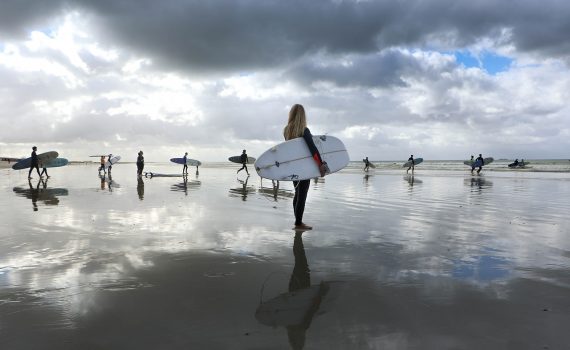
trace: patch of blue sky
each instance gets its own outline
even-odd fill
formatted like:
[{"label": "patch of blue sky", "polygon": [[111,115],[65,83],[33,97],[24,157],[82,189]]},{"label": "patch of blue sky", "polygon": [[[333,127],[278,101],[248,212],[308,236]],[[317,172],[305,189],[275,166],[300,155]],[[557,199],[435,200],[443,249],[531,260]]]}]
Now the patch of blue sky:
[{"label": "patch of blue sky", "polygon": [[479,56],[476,56],[467,51],[455,51],[454,54],[456,58],[457,63],[466,67],[477,67],[485,70],[488,74],[494,75],[509,70],[514,60],[511,58],[492,53],[486,52]]}]

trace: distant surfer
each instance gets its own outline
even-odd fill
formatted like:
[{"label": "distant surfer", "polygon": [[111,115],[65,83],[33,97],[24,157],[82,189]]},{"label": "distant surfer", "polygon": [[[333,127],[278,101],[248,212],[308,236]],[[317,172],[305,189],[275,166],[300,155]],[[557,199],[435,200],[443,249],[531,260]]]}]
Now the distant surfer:
[{"label": "distant surfer", "polygon": [[143,172],[144,166],[144,161],[143,152],[142,150],[138,152],[137,163],[136,161],[137,169],[137,174],[140,178],[141,177]]},{"label": "distant surfer", "polygon": [[186,152],[183,158],[183,173],[182,173],[183,175],[188,174],[187,157],[188,153]]},{"label": "distant surfer", "polygon": [[471,174],[472,172],[473,174],[474,169],[478,166],[477,174],[479,174],[481,171],[484,164],[484,160],[481,153],[479,155],[476,159],[472,166]]},{"label": "distant surfer", "polygon": [[40,174],[39,167],[39,160],[36,151],[37,151],[37,147],[33,145],[32,150],[33,150],[31,154],[31,163],[29,171],[28,179],[31,179],[31,173],[33,170],[35,168],[37,172],[40,177],[40,179],[42,175]]},{"label": "distant surfer", "polygon": [[113,155],[111,154],[108,155],[108,160],[107,160],[109,164],[108,168],[108,172],[111,173],[112,166],[111,159]]},{"label": "distant surfer", "polygon": [[408,173],[411,168],[412,170],[412,174],[414,171],[414,164],[415,166],[414,161],[415,163],[413,156],[412,154],[409,159],[407,160],[411,162],[411,164],[407,170],[406,173]]},{"label": "distant surfer", "polygon": [[240,157],[240,160],[242,164],[242,168],[241,168],[236,172],[238,173],[242,170],[246,169],[245,170],[248,176],[249,176],[249,173],[246,165],[248,162],[248,155],[246,154],[246,150],[243,150],[243,151]]},{"label": "distant surfer", "polygon": [[[314,143],[311,132],[307,127],[305,111],[303,106],[299,104],[294,104],[289,112],[288,123],[283,132],[285,140],[289,140],[301,137],[303,137],[319,169],[321,177],[325,175],[328,171],[327,162],[323,162],[320,154]],[[295,225],[294,229],[307,230],[312,229],[312,227],[302,222],[308,190],[310,185],[310,180],[302,180],[293,182],[295,189],[295,195],[293,201],[293,206],[295,218]]]},{"label": "distant surfer", "polygon": [[103,171],[105,175],[106,174],[105,165],[105,156],[101,156],[100,159],[100,168],[98,169],[99,173],[102,171]]},{"label": "distant surfer", "polygon": [[363,160],[365,164],[364,171],[366,172],[368,171],[370,167],[370,163],[368,159],[368,157],[367,157]]}]

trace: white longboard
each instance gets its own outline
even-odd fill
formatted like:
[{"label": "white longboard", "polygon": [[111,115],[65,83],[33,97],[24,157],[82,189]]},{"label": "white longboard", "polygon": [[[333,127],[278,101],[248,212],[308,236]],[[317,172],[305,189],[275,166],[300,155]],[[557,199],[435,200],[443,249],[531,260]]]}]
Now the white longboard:
[{"label": "white longboard", "polygon": [[111,166],[115,164],[120,161],[121,157],[122,156],[115,156],[110,159],[111,160],[106,161],[105,165],[105,169],[108,169],[110,165]]},{"label": "white longboard", "polygon": [[[312,156],[304,139],[301,137],[284,142],[277,145],[264,152],[255,162],[254,166],[257,172],[260,177],[274,180],[289,181],[305,180],[320,177],[320,172],[315,161]],[[317,135],[312,138],[322,158],[327,164],[331,173],[337,172],[347,166],[349,162],[349,155],[342,141],[335,137],[326,135]]]}]

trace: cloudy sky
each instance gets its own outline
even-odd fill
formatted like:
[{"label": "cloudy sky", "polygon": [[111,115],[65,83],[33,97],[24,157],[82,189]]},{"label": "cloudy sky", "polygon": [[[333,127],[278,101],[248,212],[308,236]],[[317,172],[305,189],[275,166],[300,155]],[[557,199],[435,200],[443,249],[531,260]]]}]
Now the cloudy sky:
[{"label": "cloudy sky", "polygon": [[570,2],[563,0],[472,0],[388,0],[384,1],[330,0],[166,0],[1,0],[0,11],[0,156],[27,156],[35,144],[41,151],[56,150],[63,156],[75,160],[88,159],[87,155],[112,152],[134,161],[140,148],[148,161],[163,161],[188,151],[191,158],[207,161],[222,161],[246,148],[253,157],[281,140],[290,105],[301,102],[306,108],[309,126],[314,134],[326,133],[340,137],[348,147],[352,159],[401,160],[412,154],[429,159],[463,159],[476,152],[499,158],[569,158],[570,140]]}]

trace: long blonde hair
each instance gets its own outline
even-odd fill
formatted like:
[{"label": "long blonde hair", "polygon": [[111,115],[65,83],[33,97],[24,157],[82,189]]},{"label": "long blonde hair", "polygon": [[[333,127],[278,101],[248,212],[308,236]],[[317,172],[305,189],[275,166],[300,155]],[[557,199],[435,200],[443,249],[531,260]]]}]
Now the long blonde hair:
[{"label": "long blonde hair", "polygon": [[305,128],[307,127],[305,111],[303,106],[299,104],[294,104],[289,113],[288,123],[283,132],[285,140],[293,139],[302,136]]}]

